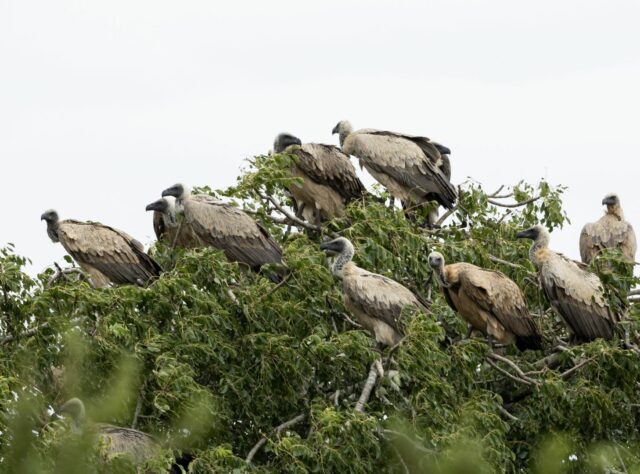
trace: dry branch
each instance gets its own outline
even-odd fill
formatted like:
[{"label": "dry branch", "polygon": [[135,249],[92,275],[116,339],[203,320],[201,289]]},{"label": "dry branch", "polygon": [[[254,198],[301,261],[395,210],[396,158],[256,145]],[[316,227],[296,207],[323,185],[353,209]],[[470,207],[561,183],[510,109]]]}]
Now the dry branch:
[{"label": "dry branch", "polygon": [[516,208],[521,207],[536,201],[540,199],[541,197],[542,196],[538,196],[526,200],[521,202],[509,204],[502,203],[493,199],[488,199],[489,203],[499,207],[510,208]]},{"label": "dry branch", "polygon": [[12,341],[16,339],[20,339],[34,336],[38,334],[40,330],[45,329],[49,327],[49,323],[46,322],[38,326],[25,331],[17,335],[8,335],[0,339],[0,344],[5,344]]},{"label": "dry branch", "polygon": [[371,364],[370,370],[358,402],[356,404],[355,411],[363,413],[364,411],[364,407],[368,401],[371,395],[373,389],[378,378],[378,367],[379,359]]},{"label": "dry branch", "polygon": [[[276,427],[270,434],[278,436],[283,431],[287,429],[292,427],[301,422],[306,418],[306,414],[302,413]],[[262,437],[253,447],[248,454],[245,460],[246,463],[250,464],[257,453],[267,441],[267,437]]]},{"label": "dry branch", "polygon": [[[528,377],[520,367],[512,361],[504,357],[494,353],[489,353],[486,359],[489,364],[504,374],[515,380],[528,385],[539,386],[541,383],[529,377]],[[509,372],[499,367],[494,361],[498,361],[502,362],[506,364],[510,367],[516,372],[517,376],[515,376]]]},{"label": "dry branch", "polygon": [[257,190],[257,194],[263,199],[267,200],[273,204],[273,206],[291,222],[300,227],[306,228],[306,229],[317,232],[321,232],[322,228],[318,226],[310,224],[300,219],[290,212],[277,200],[271,196],[265,194]]}]

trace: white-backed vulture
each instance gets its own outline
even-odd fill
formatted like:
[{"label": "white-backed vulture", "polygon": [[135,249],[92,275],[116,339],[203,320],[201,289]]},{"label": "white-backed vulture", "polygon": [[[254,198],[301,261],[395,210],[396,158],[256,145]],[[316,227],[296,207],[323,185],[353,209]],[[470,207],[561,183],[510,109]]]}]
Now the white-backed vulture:
[{"label": "white-backed vulture", "polygon": [[397,282],[387,277],[369,272],[355,265],[352,261],[355,252],[352,243],[343,236],[332,241],[321,244],[320,249],[335,257],[331,270],[334,276],[342,280],[344,301],[345,305],[356,317],[359,323],[374,336],[379,346],[394,346],[399,343],[405,333],[401,318],[403,308],[411,306],[428,313],[428,308],[413,292]]},{"label": "white-backed vulture", "polygon": [[630,223],[626,221],[621,207],[619,197],[615,194],[609,194],[603,198],[602,204],[607,206],[606,213],[596,222],[586,224],[583,228],[580,237],[580,251],[582,262],[589,264],[598,253],[607,248],[619,249],[622,253],[629,261],[634,262],[637,248],[636,236],[633,228]]},{"label": "white-backed vulture", "polygon": [[135,464],[142,464],[152,458],[158,453],[159,447],[150,435],[134,429],[99,423],[93,424],[87,430],[87,423],[84,404],[79,398],[72,398],[62,405],[58,411],[60,415],[70,416],[71,422],[71,429],[75,434],[82,435],[86,433],[95,433],[97,438],[95,442],[107,460],[119,455],[126,454]]},{"label": "white-backed vulture", "polygon": [[348,155],[346,155],[336,146],[312,143],[303,144],[299,138],[286,133],[280,133],[274,141],[274,152],[295,155],[298,159],[292,170],[292,175],[302,179],[302,184],[294,184],[288,187],[298,208],[302,210],[302,215],[308,222],[314,222],[318,225],[324,220],[328,220],[344,215],[345,204],[352,200],[360,198],[366,193],[366,189],[358,177]]},{"label": "white-backed vulture", "polygon": [[549,243],[550,237],[548,232],[543,226],[536,226],[516,234],[518,238],[524,238],[534,240],[529,252],[530,258],[538,270],[541,284],[545,294],[553,308],[561,316],[571,333],[574,340],[578,342],[587,342],[598,338],[609,339],[614,336],[614,328],[620,318],[607,304],[601,282],[598,276],[581,268],[579,264],[549,249]]},{"label": "white-backed vulture", "polygon": [[166,196],[155,201],[146,207],[146,211],[154,211],[153,216],[153,225],[155,234],[157,239],[172,247],[189,248],[195,248],[202,247],[203,244],[194,232],[192,227],[184,222],[180,222],[176,210],[175,197],[171,196]]},{"label": "white-backed vulture", "polygon": [[428,258],[429,264],[433,270],[447,302],[452,309],[460,314],[465,321],[474,329],[483,333],[492,341],[496,341],[502,344],[515,344],[521,350],[532,349],[537,350],[542,349],[542,338],[528,309],[522,292],[516,283],[500,272],[481,268],[468,263],[457,263],[445,265],[444,257],[439,252],[432,252]]},{"label": "white-backed vulture", "polygon": [[47,222],[47,232],[51,240],[55,243],[59,242],[89,276],[92,283],[96,288],[107,286],[111,283],[116,284],[131,284],[144,285],[160,275],[161,267],[145,252],[142,244],[124,232],[96,222],[83,222],[72,220],[60,220],[57,211],[50,210],[41,215],[41,219]]},{"label": "white-backed vulture", "polygon": [[[456,188],[450,183],[451,171],[449,158],[450,150],[428,138],[372,129],[364,129],[353,131],[351,124],[347,121],[340,121],[331,132],[338,133],[342,150],[345,154],[357,156],[362,166],[396,198],[401,200],[405,206],[421,205],[434,201],[451,210],[457,198]],[[434,224],[438,211],[429,215],[429,223]]]},{"label": "white-backed vulture", "polygon": [[181,184],[177,184],[163,191],[162,197],[172,196],[176,198],[176,212],[183,215],[184,221],[183,225],[188,225],[204,246],[209,246],[222,250],[229,260],[245,264],[255,270],[259,270],[262,265],[273,263],[281,263],[282,252],[278,244],[267,231],[242,210],[229,204],[218,201],[207,195],[192,195],[189,189]]}]

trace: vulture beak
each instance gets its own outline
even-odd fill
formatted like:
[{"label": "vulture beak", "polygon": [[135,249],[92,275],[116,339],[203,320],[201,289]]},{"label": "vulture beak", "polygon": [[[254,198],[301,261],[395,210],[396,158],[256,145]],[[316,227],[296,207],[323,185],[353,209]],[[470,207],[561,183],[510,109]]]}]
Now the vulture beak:
[{"label": "vulture beak", "polygon": [[166,201],[163,199],[159,199],[150,204],[146,206],[146,211],[158,211],[163,212],[166,210],[167,206]]},{"label": "vulture beak", "polygon": [[323,242],[320,246],[320,250],[324,252],[329,254],[338,253],[340,249],[337,248],[337,244],[333,241],[328,241],[330,242]]},{"label": "vulture beak", "polygon": [[182,188],[181,190],[179,185],[175,185],[171,187],[166,189],[162,192],[162,197],[171,196],[178,198],[180,197],[182,193]]},{"label": "vulture beak", "polygon": [[41,215],[41,220],[45,220],[47,219],[46,217],[46,213],[45,213]]},{"label": "vulture beak", "polygon": [[338,134],[340,132],[339,127],[340,129],[340,124],[338,124],[333,128],[332,132],[332,136],[334,134]]},{"label": "vulture beak", "polygon": [[532,229],[529,229],[522,231],[517,234],[516,233],[516,238],[519,239],[533,239],[534,237],[534,232]]},{"label": "vulture beak", "polygon": [[607,205],[607,206],[616,204],[616,200],[615,197],[611,196],[607,196],[609,197],[605,197],[602,202],[602,205]]}]

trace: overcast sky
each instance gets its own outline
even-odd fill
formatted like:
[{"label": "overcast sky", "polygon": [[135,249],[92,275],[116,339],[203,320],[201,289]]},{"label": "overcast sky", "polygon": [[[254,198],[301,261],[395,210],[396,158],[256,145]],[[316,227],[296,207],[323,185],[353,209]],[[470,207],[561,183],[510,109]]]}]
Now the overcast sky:
[{"label": "overcast sky", "polygon": [[38,272],[65,254],[61,246],[49,241],[39,216],[46,208],[57,208],[62,218],[97,220],[125,230],[147,245],[153,241],[151,218],[143,209],[166,187],[178,181],[221,188],[233,183],[244,158],[268,151],[277,132],[290,131],[305,141],[338,143],[330,131],[340,119],[349,119],[356,128],[368,127],[425,135],[451,147],[454,183],[471,176],[491,190],[502,184],[545,179],[570,186],[564,202],[574,225],[553,233],[552,246],[577,258],[580,226],[602,215],[601,198],[609,191],[619,192],[628,219],[640,228],[640,183],[640,2],[628,0],[455,1],[267,1],[253,2],[173,1],[1,0],[0,5],[0,163],[5,203],[0,233],[0,244],[15,242],[19,253],[31,257]]}]

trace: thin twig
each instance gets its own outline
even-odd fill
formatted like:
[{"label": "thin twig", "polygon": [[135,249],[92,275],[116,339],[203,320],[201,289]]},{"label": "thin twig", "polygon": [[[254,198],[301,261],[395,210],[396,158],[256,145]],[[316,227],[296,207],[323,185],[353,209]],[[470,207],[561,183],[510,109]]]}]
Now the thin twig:
[{"label": "thin twig", "polygon": [[363,413],[364,411],[364,407],[369,400],[372,391],[378,378],[378,366],[379,360],[371,364],[370,370],[361,394],[359,399],[355,407],[355,411]]},{"label": "thin twig", "polygon": [[533,385],[538,386],[540,383],[528,377],[520,367],[512,361],[505,357],[499,355],[495,353],[489,353],[488,356],[490,358],[504,363],[510,366],[518,375],[520,377],[528,382]]},{"label": "thin twig", "polygon": [[436,222],[434,226],[436,228],[442,225],[446,219],[459,209],[457,205],[456,205],[449,209],[436,221]]},{"label": "thin twig", "polygon": [[501,185],[494,193],[490,194],[487,195],[488,198],[496,198],[503,189],[504,189],[505,185]]},{"label": "thin twig", "polygon": [[362,325],[352,320],[347,314],[343,313],[341,313],[344,319],[353,326],[357,328],[362,328]]},{"label": "thin twig", "polygon": [[497,263],[508,266],[515,269],[524,270],[531,275],[533,276],[537,275],[535,273],[531,272],[525,267],[521,265],[506,261],[490,254],[489,253],[488,257],[490,261]]},{"label": "thin twig", "polygon": [[146,384],[146,382],[141,386],[136,405],[131,425],[131,428],[134,429],[137,427],[138,418],[139,418],[141,412],[144,395]]},{"label": "thin twig", "polygon": [[277,210],[281,213],[286,216],[287,219],[296,225],[313,231],[320,232],[322,231],[322,228],[318,226],[310,224],[298,218],[282,206],[280,202],[271,196],[265,194],[257,190],[257,194],[263,199],[267,200],[272,203]]},{"label": "thin twig", "polygon": [[277,291],[288,282],[292,275],[292,273],[288,273],[279,283],[268,292],[258,299],[258,302],[260,302],[267,298]]},{"label": "thin twig", "polygon": [[[283,431],[287,429],[292,427],[301,422],[306,418],[306,414],[302,413],[276,427],[270,434],[278,436]],[[257,453],[267,441],[267,437],[262,437],[253,447],[248,454],[245,460],[246,463],[250,464]]]},{"label": "thin twig", "polygon": [[489,203],[499,207],[510,208],[514,208],[521,207],[536,201],[540,199],[542,197],[540,196],[536,196],[538,197],[531,198],[521,202],[511,204],[507,204],[496,201],[492,199],[488,199]]},{"label": "thin twig", "polygon": [[516,376],[498,366],[493,360],[487,358],[486,361],[488,364],[497,370],[504,375],[513,380],[517,382],[528,386],[534,385],[530,382],[522,378]]},{"label": "thin twig", "polygon": [[507,418],[512,421],[519,421],[519,419],[515,416],[509,412],[503,407],[500,405],[498,405],[498,409],[500,412],[502,414]]},{"label": "thin twig", "polygon": [[171,250],[173,251],[175,248],[177,244],[178,238],[180,234],[181,230],[184,217],[183,218],[183,219],[180,219],[178,225],[173,241],[171,245]]},{"label": "thin twig", "polygon": [[561,374],[561,378],[567,378],[574,372],[596,359],[596,356],[593,356],[589,358],[584,360]]},{"label": "thin twig", "polygon": [[383,429],[382,431],[383,435],[391,435],[395,437],[400,438],[408,443],[416,450],[422,452],[426,454],[433,454],[433,451],[420,444],[415,440],[406,434],[401,432],[389,429]]}]

